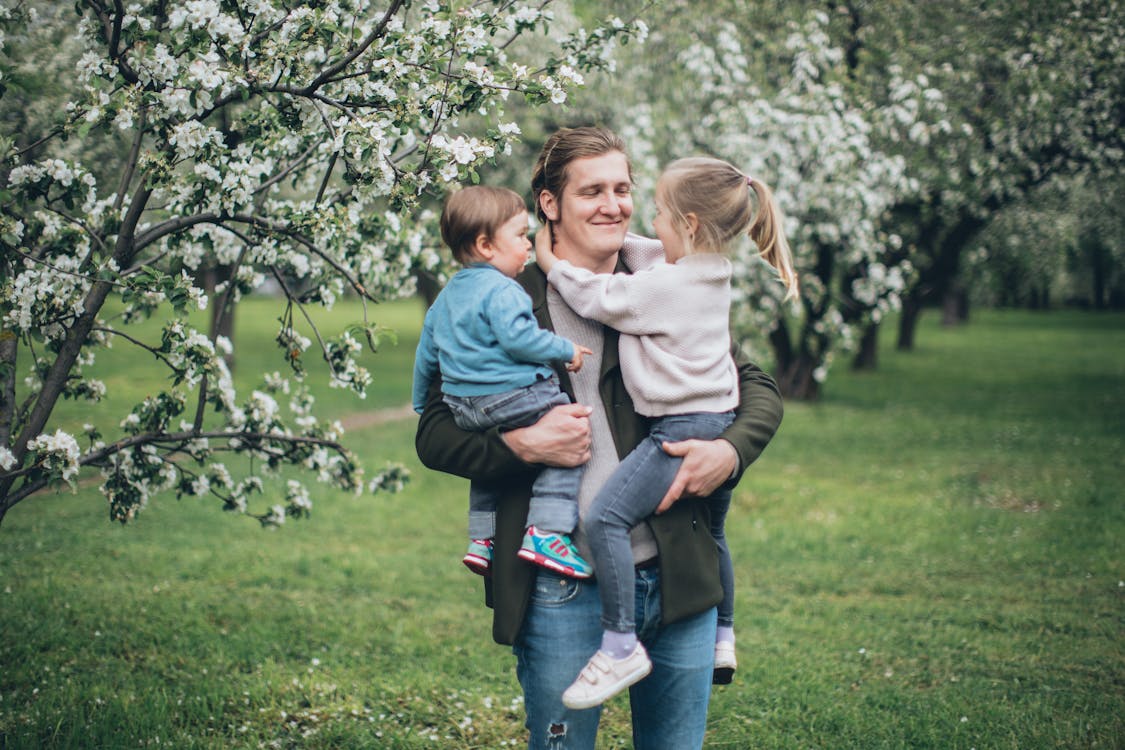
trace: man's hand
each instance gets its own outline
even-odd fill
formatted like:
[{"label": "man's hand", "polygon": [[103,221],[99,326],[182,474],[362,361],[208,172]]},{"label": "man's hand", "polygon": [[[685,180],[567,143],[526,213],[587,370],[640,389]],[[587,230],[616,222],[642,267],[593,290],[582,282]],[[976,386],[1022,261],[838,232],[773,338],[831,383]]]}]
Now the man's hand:
[{"label": "man's hand", "polygon": [[502,438],[515,455],[527,463],[537,463],[560,467],[576,467],[588,461],[591,456],[591,444],[589,414],[593,411],[591,407],[578,404],[568,404],[553,407],[536,424],[502,433]]},{"label": "man's hand", "polygon": [[664,512],[683,496],[707,497],[724,482],[730,478],[738,467],[738,456],[732,444],[722,438],[712,440],[691,440],[663,443],[662,447],[668,455],[684,459],[668,491],[657,508],[657,513]]}]

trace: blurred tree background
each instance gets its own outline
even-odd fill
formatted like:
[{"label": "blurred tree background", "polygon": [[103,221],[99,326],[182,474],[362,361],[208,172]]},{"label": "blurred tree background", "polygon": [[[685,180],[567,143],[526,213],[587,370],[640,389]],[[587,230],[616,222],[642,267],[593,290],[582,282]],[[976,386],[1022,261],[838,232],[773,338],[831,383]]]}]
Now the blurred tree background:
[{"label": "blurred tree background", "polygon": [[[298,331],[311,309],[347,295],[372,302],[418,293],[432,297],[450,271],[434,225],[434,210],[451,187],[483,179],[526,193],[531,165],[546,136],[559,126],[595,123],[616,129],[628,142],[636,173],[635,231],[650,231],[652,189],[663,163],[701,152],[729,160],[772,187],[784,211],[802,282],[801,299],[783,305],[780,289],[747,243],[735,256],[736,336],[773,372],[787,398],[815,400],[839,363],[873,369],[882,325],[894,313],[898,349],[913,349],[922,312],[932,308],[948,326],[966,323],[974,306],[1120,308],[1125,302],[1122,194],[1125,120],[1125,19],[1116,0],[1075,0],[915,3],[887,0],[549,2],[530,6],[501,2],[282,3],[260,0],[117,4],[36,0],[4,6],[0,146],[3,150],[0,377],[0,510],[87,467],[101,469],[115,517],[126,521],[153,490],[214,494],[228,507],[245,512],[248,492],[207,461],[216,444],[269,466],[299,464],[345,487],[361,485],[335,425],[318,422],[303,382],[306,349],[327,361],[331,384],[362,393],[370,375],[358,357],[377,346],[385,332],[368,315],[344,332]],[[89,448],[51,422],[58,399],[100,400],[105,385],[83,373],[111,338],[138,347],[172,375],[168,391],[88,426]],[[228,388],[237,353],[228,350],[240,295],[280,294],[279,370],[245,398]],[[159,341],[130,337],[127,326],[158,313],[172,316]],[[305,513],[307,493],[298,485],[262,522]],[[209,328],[199,334],[184,324],[186,310],[208,304]],[[275,407],[291,387],[302,394],[285,423]],[[199,473],[182,471],[167,458],[181,453],[200,461]]]}]

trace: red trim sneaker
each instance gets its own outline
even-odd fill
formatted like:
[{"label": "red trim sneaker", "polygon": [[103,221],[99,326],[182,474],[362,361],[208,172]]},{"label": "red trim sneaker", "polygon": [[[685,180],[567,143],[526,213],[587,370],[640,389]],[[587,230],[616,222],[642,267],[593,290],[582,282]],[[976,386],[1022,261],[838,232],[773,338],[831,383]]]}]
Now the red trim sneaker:
[{"label": "red trim sneaker", "polygon": [[493,540],[489,539],[477,539],[470,542],[467,552],[463,558],[462,563],[473,572],[483,576],[489,576],[491,572]]},{"label": "red trim sneaker", "polygon": [[568,535],[540,531],[534,526],[529,526],[517,555],[521,558],[566,576],[582,579],[592,577],[593,567],[579,555]]}]

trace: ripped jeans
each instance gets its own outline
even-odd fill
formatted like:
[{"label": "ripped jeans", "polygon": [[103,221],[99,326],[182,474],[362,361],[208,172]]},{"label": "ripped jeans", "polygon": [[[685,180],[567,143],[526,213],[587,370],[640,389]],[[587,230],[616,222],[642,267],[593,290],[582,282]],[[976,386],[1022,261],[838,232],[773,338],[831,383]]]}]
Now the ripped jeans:
[{"label": "ripped jeans", "polygon": [[[602,707],[577,711],[564,708],[560,697],[601,644],[601,603],[595,580],[580,581],[540,570],[521,631],[513,650],[517,658],[517,675],[524,693],[529,750],[594,750]],[[714,608],[667,626],[661,626],[660,572],[656,567],[635,570],[635,613],[638,637],[644,644],[654,665],[652,673],[629,689],[635,750],[689,750],[703,746],[712,677],[716,614]]]}]

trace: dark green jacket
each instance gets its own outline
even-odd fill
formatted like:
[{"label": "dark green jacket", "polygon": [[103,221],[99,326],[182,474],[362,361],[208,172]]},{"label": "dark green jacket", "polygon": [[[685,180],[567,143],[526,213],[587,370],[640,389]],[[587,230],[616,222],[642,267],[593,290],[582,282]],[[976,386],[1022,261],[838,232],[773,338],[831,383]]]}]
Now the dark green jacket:
[{"label": "dark green jacket", "polygon": [[[416,439],[417,454],[426,467],[472,479],[503,481],[509,489],[498,506],[492,577],[485,579],[486,604],[494,609],[493,636],[498,643],[512,644],[518,636],[534,582],[535,567],[519,559],[516,554],[524,534],[531,484],[541,466],[528,464],[516,457],[503,442],[498,427],[482,433],[458,429],[435,383],[420,419]],[[668,512],[648,518],[658,548],[662,583],[663,621],[668,624],[715,606],[722,599],[717,548],[709,532],[709,514],[705,501],[689,498],[675,503]],[[737,449],[740,470],[730,483],[736,483],[745,469],[759,456],[780,424],[783,406],[775,383],[768,375],[735,352],[740,376],[740,404],[734,424],[722,435]],[[607,327],[599,379],[599,389],[619,458],[626,456],[648,433],[647,419],[637,415],[624,385],[619,365],[617,332]],[[546,297],[546,278],[536,264],[525,269],[518,279],[531,296],[534,314],[542,327],[552,329]],[[558,369],[563,389],[574,399],[572,386],[565,370]]]}]

